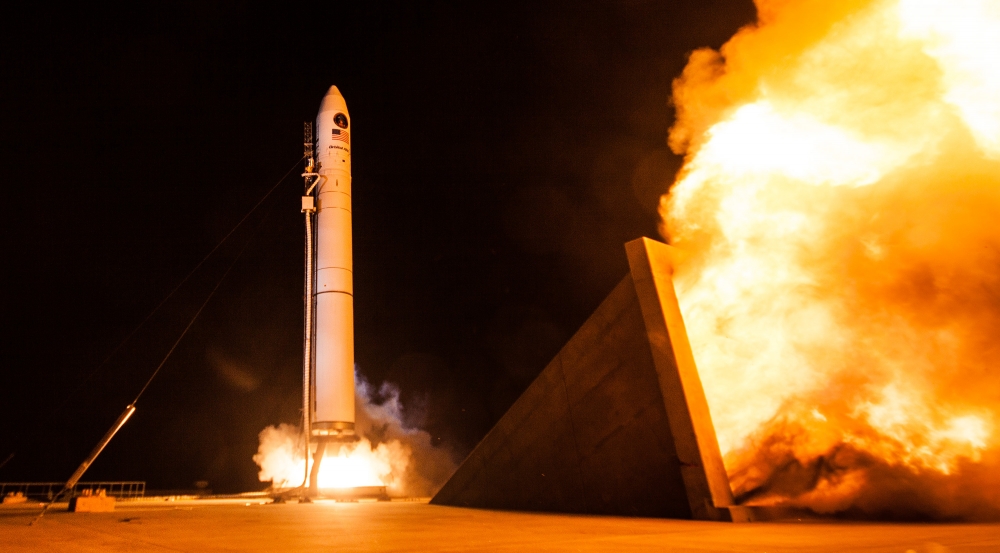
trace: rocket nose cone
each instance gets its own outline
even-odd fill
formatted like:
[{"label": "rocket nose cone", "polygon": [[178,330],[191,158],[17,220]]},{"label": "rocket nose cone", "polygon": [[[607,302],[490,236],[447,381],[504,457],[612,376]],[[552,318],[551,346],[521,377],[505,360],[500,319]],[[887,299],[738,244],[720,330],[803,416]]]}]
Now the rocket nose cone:
[{"label": "rocket nose cone", "polygon": [[331,86],[321,103],[320,109],[320,113],[331,110],[346,112],[347,108],[346,101],[336,86]]}]

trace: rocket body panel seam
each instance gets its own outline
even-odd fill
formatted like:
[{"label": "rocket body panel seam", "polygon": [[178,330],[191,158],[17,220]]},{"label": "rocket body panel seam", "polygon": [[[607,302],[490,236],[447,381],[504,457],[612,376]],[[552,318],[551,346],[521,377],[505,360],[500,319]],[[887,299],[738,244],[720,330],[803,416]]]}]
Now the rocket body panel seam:
[{"label": "rocket body panel seam", "polygon": [[353,297],[353,294],[354,293],[340,290],[328,290],[324,291],[317,292],[313,295],[318,296],[324,294],[342,294]]},{"label": "rocket body panel seam", "polygon": [[318,210],[318,213],[321,214],[326,210],[335,210],[337,209],[345,211],[349,213],[353,212],[349,209],[342,207],[328,207],[326,208],[322,208]]}]

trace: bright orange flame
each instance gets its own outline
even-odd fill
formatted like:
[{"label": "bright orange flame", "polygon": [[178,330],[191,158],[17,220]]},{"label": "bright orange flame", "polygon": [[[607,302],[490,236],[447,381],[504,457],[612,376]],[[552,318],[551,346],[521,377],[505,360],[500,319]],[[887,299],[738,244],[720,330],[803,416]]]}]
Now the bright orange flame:
[{"label": "bright orange flame", "polygon": [[[733,486],[743,498],[761,497],[760,490],[822,510],[847,509],[873,486],[871,464],[950,476],[997,448],[996,426],[1000,392],[994,370],[1000,361],[1000,224],[1000,3],[983,0],[757,0],[760,22],[742,30],[719,51],[697,50],[674,88],[678,119],[671,133],[671,147],[686,155],[685,167],[661,205],[665,237],[692,256],[674,275],[680,302]],[[788,460],[813,471],[810,485],[781,489],[776,476]]]},{"label": "bright orange flame", "polygon": [[396,480],[407,468],[408,455],[402,454],[400,442],[381,443],[373,449],[369,441],[363,438],[361,441],[351,445],[342,447],[339,452],[326,456],[321,464],[317,485],[322,489],[359,487],[364,486],[387,486],[394,487]]},{"label": "bright orange flame", "polygon": [[[371,486],[387,486],[390,490],[399,491],[398,487],[408,469],[410,454],[409,448],[397,440],[383,442],[374,447],[366,438],[356,442],[342,445],[337,450],[334,445],[329,446],[317,479],[318,487],[322,489],[338,489]],[[261,481],[272,481],[276,488],[285,489],[301,486],[304,480],[305,472],[301,435],[297,427],[283,424],[276,427],[269,427],[261,432],[259,452],[253,459],[261,468],[259,475]],[[309,459],[311,468],[315,459]]]}]

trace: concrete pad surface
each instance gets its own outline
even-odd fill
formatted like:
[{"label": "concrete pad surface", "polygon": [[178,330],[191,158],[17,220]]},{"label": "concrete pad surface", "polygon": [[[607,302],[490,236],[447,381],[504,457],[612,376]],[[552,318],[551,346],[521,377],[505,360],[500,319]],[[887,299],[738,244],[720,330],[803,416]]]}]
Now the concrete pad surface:
[{"label": "concrete pad surface", "polygon": [[27,526],[40,510],[22,505],[0,507],[0,551],[7,553],[58,551],[65,552],[188,551],[192,552],[279,551],[492,551],[505,552],[546,551],[799,552],[864,552],[927,553],[1000,551],[1000,524],[902,524],[799,521],[741,524],[680,520],[504,512],[429,505],[423,502],[385,502],[290,504],[271,505],[257,500],[201,500],[120,502],[115,513],[69,513],[55,506],[34,526]]}]

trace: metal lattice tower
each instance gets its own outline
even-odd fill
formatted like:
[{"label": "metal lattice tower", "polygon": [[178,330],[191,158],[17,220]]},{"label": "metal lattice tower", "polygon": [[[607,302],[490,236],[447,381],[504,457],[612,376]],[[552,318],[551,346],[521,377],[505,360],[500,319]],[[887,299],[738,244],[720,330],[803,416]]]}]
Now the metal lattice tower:
[{"label": "metal lattice tower", "polygon": [[304,122],[304,136],[303,134],[304,157],[306,160],[306,172],[314,172],[314,161],[315,152],[314,147],[314,139],[313,122]]}]

